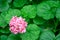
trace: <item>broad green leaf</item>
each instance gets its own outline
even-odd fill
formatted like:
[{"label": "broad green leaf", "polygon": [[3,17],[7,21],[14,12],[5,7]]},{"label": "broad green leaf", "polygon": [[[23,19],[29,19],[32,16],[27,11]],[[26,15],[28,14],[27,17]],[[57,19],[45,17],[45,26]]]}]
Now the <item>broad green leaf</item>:
[{"label": "broad green leaf", "polygon": [[0,27],[4,28],[8,25],[7,24],[2,16],[0,14]]},{"label": "broad green leaf", "polygon": [[10,34],[7,39],[8,40],[16,40],[16,35],[12,34]]},{"label": "broad green leaf", "polygon": [[[6,12],[2,12],[0,16],[0,20],[1,24],[0,22],[0,27],[5,28],[7,25],[5,18],[5,17],[7,13]],[[3,21],[3,19],[4,19],[4,20]]]},{"label": "broad green leaf", "polygon": [[11,3],[13,1],[11,0],[7,0],[8,3]]},{"label": "broad green leaf", "polygon": [[8,40],[20,40],[20,38],[18,36],[14,34],[10,34],[7,39]]},{"label": "broad green leaf", "polygon": [[5,0],[0,0],[0,12],[7,11],[9,7],[9,5],[7,1]]},{"label": "broad green leaf", "polygon": [[54,7],[58,7],[59,5],[59,1],[47,1],[47,2],[50,6],[51,8]]},{"label": "broad green leaf", "polygon": [[15,8],[16,7],[20,7],[24,6],[25,3],[26,5],[27,1],[28,0],[14,0],[13,4]]},{"label": "broad green leaf", "polygon": [[7,36],[5,35],[1,35],[1,39],[0,40],[7,40]]},{"label": "broad green leaf", "polygon": [[29,24],[27,28],[27,29],[26,33],[22,34],[21,35],[22,40],[37,40],[39,36],[40,30],[40,29],[37,25],[33,24]]},{"label": "broad green leaf", "polygon": [[56,40],[60,40],[60,35],[59,33],[56,37]]},{"label": "broad green leaf", "polygon": [[22,13],[23,16],[26,17],[31,18],[35,18],[36,16],[36,7],[33,5],[28,5],[26,6],[25,6],[21,9]]},{"label": "broad green leaf", "polygon": [[3,18],[4,19],[6,18],[4,17],[8,14],[6,10],[5,12],[2,12],[1,15]]},{"label": "broad green leaf", "polygon": [[53,13],[53,8],[54,10],[57,6],[58,7],[59,2],[55,1],[46,1],[44,2],[43,2],[39,4],[38,3],[37,10],[37,14],[38,16],[43,18],[47,20],[54,18],[55,14],[55,10]]},{"label": "broad green leaf", "polygon": [[55,40],[55,36],[54,33],[48,30],[46,30],[42,32],[40,36],[39,40]]},{"label": "broad green leaf", "polygon": [[57,8],[56,13],[56,18],[59,19],[60,19],[60,8]]},{"label": "broad green leaf", "polygon": [[9,23],[9,22],[13,16],[19,16],[20,18],[21,14],[20,10],[16,9],[10,9],[5,13],[7,13],[5,17],[6,22]]},{"label": "broad green leaf", "polygon": [[45,20],[43,18],[37,17],[33,19],[33,22],[38,25],[41,25],[45,23]]}]

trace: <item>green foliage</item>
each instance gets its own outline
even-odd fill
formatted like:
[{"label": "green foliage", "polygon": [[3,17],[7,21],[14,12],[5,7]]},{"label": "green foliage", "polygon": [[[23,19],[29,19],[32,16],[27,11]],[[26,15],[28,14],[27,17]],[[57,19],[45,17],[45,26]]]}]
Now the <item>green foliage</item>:
[{"label": "green foliage", "polygon": [[20,40],[20,37],[19,39],[18,35],[10,34],[7,39],[8,40]]},{"label": "green foliage", "polygon": [[23,16],[26,17],[31,18],[35,18],[36,14],[36,7],[33,5],[28,5],[26,6],[25,6],[21,9],[22,13]]},{"label": "green foliage", "polygon": [[1,24],[0,22],[0,27],[4,28],[8,25],[7,24],[3,17],[0,15],[0,20]]},{"label": "green foliage", "polygon": [[48,30],[46,30],[42,32],[40,36],[40,39],[38,40],[55,40],[55,36],[54,33]]},{"label": "green foliage", "polygon": [[59,2],[55,1],[45,1],[47,2],[43,2],[39,4],[38,3],[37,10],[37,14],[38,16],[43,18],[47,20],[52,19],[50,18],[54,18],[55,12],[53,12],[53,9],[57,7]]},{"label": "green foliage", "polygon": [[56,40],[60,40],[60,35],[59,33],[56,37]]},{"label": "green foliage", "polygon": [[22,40],[34,40],[38,39],[39,36],[38,36],[40,32],[40,30],[38,26],[34,24],[29,24],[27,28],[27,32],[21,35]]},{"label": "green foliage", "polygon": [[0,0],[0,12],[2,12],[8,10],[9,6],[8,1],[6,0]]},{"label": "green foliage", "polygon": [[3,28],[5,29],[0,29],[0,33],[7,34],[9,34],[10,33],[9,28]]},{"label": "green foliage", "polygon": [[[0,0],[0,40],[60,40],[60,0]],[[19,33],[20,34],[15,34],[11,33],[9,29],[10,27],[9,28],[9,23],[11,19],[13,16],[18,16],[18,17],[22,16],[24,19],[25,17],[25,19],[28,23],[28,25],[26,29],[26,32],[21,34]]]},{"label": "green foliage", "polygon": [[1,39],[0,40],[7,40],[7,36],[5,35],[1,35]]},{"label": "green foliage", "polygon": [[6,22],[9,23],[10,19],[14,16],[20,16],[21,14],[20,10],[16,9],[10,9],[6,12],[4,13],[7,13],[5,17]]},{"label": "green foliage", "polygon": [[11,0],[7,0],[8,3],[11,3],[13,1]]},{"label": "green foliage", "polygon": [[41,25],[45,23],[45,20],[42,18],[37,17],[33,19],[33,22],[38,25]]},{"label": "green foliage", "polygon": [[60,8],[58,6],[56,13],[56,18],[59,19],[60,19]]},{"label": "green foliage", "polygon": [[16,7],[20,7],[24,6],[25,3],[26,5],[27,0],[14,0],[13,4],[15,8]]}]

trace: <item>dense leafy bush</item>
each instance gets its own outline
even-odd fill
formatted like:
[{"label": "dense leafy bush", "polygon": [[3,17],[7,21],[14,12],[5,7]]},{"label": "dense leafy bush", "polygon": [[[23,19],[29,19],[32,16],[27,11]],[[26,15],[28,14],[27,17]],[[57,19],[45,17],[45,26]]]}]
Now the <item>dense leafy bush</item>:
[{"label": "dense leafy bush", "polygon": [[[0,40],[60,40],[60,0],[0,0]],[[24,33],[14,34],[10,32],[9,27],[9,23],[11,19],[13,16],[19,16],[17,17],[23,16],[21,17],[25,18],[28,23],[28,25],[26,29],[26,32]]]}]

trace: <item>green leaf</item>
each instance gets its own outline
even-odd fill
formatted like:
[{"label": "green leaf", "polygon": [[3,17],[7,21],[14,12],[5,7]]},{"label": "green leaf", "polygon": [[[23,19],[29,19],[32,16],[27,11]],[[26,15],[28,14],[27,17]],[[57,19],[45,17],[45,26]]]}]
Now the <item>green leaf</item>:
[{"label": "green leaf", "polygon": [[8,3],[11,3],[13,1],[11,0],[7,0]]},{"label": "green leaf", "polygon": [[19,40],[21,39],[17,36],[19,35],[11,34],[10,34],[7,39],[8,40]]},{"label": "green leaf", "polygon": [[33,22],[38,25],[41,25],[45,23],[45,20],[43,18],[37,17],[33,19]]},{"label": "green leaf", "polygon": [[58,7],[59,2],[55,1],[46,1],[44,2],[43,2],[39,4],[38,3],[37,10],[37,14],[38,16],[43,18],[47,20],[54,18],[55,14],[55,10],[53,13],[53,8],[54,10],[57,6]]},{"label": "green leaf", "polygon": [[22,11],[22,15],[25,17],[31,18],[35,18],[36,16],[36,7],[33,5],[27,5],[29,6],[24,6],[21,11]]},{"label": "green leaf", "polygon": [[21,34],[21,36],[22,40],[37,40],[39,36],[40,30],[40,29],[37,25],[33,24],[29,24],[27,28],[27,32],[23,34]]},{"label": "green leaf", "polygon": [[59,19],[60,19],[60,8],[57,8],[56,13],[56,18]]},{"label": "green leaf", "polygon": [[59,1],[47,1],[47,2],[50,6],[51,7],[58,7],[59,5]]},{"label": "green leaf", "polygon": [[7,39],[8,40],[16,40],[16,35],[12,34],[10,34]]},{"label": "green leaf", "polygon": [[46,30],[42,32],[40,36],[39,40],[55,40],[55,36],[54,33],[48,30]]},{"label": "green leaf", "polygon": [[60,40],[60,35],[59,33],[56,37],[56,40]]},{"label": "green leaf", "polygon": [[2,16],[0,14],[0,27],[4,28],[8,25],[7,24]]},{"label": "green leaf", "polygon": [[25,3],[26,5],[27,1],[28,0],[14,0],[13,4],[15,8],[16,7],[20,7],[24,6]]},{"label": "green leaf", "polygon": [[21,14],[20,10],[16,9],[10,9],[5,13],[7,13],[5,17],[6,22],[9,23],[9,22],[13,16],[21,16]]},{"label": "green leaf", "polygon": [[0,40],[7,40],[7,36],[5,35],[1,35],[1,39]]},{"label": "green leaf", "polygon": [[[6,12],[2,12],[0,15],[0,27],[5,28],[7,25],[5,18],[5,17],[7,13]],[[3,19],[4,19],[4,20],[3,21]]]},{"label": "green leaf", "polygon": [[1,0],[0,3],[0,12],[7,11],[9,7],[9,5],[7,1],[5,0]]}]

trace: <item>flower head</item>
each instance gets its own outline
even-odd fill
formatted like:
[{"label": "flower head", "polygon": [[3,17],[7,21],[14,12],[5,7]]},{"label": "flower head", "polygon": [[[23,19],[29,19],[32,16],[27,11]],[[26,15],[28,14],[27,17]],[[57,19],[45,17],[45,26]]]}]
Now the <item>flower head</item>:
[{"label": "flower head", "polygon": [[10,21],[9,25],[10,27],[10,31],[15,34],[20,33],[25,33],[26,32],[27,22],[25,21],[26,20],[21,17],[13,16],[11,20]]}]

